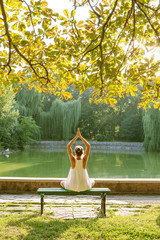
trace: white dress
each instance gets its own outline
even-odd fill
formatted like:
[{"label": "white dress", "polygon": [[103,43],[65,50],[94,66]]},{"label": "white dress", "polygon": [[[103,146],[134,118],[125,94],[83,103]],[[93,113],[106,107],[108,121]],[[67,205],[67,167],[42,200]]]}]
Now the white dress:
[{"label": "white dress", "polygon": [[65,188],[69,190],[76,191],[78,192],[87,190],[91,189],[95,182],[94,180],[89,179],[88,173],[86,169],[83,168],[83,159],[77,160],[75,157],[75,167],[73,170],[71,167],[66,181],[62,182],[64,183],[64,188]]}]

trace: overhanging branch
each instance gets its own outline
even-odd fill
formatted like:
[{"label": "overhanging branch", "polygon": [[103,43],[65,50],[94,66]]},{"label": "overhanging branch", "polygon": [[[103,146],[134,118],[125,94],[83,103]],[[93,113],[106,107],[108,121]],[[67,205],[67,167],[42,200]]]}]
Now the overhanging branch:
[{"label": "overhanging branch", "polygon": [[42,64],[38,64],[41,65],[44,70],[46,74],[46,76],[41,76],[38,74],[31,61],[23,54],[21,52],[18,48],[13,42],[9,32],[8,21],[7,23],[7,18],[3,2],[3,0],[0,0],[0,5],[3,18],[6,35],[5,33],[6,37],[7,35],[9,46],[9,54],[8,61],[6,65],[3,65],[4,69],[5,69],[8,65],[9,69],[8,75],[11,71],[11,67],[10,64],[11,60],[12,50],[11,52],[12,46],[14,48],[16,52],[30,67],[36,76],[40,79],[44,79],[45,81],[46,82],[42,84],[46,84],[50,81],[49,76],[49,74],[47,68]]},{"label": "overhanging branch", "polygon": [[32,12],[30,7],[28,3],[24,0],[19,0],[23,3],[25,3],[29,11],[29,14],[32,26],[33,30],[35,34],[36,37],[36,32],[34,26],[32,16]]},{"label": "overhanging branch", "polygon": [[138,3],[137,1],[137,5],[141,11],[142,13],[143,11],[143,13],[148,21],[148,22],[155,33],[158,38],[159,40],[160,38],[160,33],[155,29],[153,24],[151,22],[147,14],[146,13],[141,7]]}]

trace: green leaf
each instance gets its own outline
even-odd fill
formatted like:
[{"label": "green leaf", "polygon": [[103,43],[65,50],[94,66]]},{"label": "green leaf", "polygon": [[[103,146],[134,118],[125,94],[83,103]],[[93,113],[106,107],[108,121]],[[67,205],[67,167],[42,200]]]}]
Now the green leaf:
[{"label": "green leaf", "polygon": [[39,28],[38,27],[38,32],[40,35],[43,34],[43,30]]},{"label": "green leaf", "polygon": [[29,42],[26,40],[22,40],[21,42],[21,46],[24,46],[29,45]]},{"label": "green leaf", "polygon": [[19,24],[18,29],[18,30],[23,32],[26,28],[26,26],[23,22]]},{"label": "green leaf", "polygon": [[75,10],[72,10],[70,16],[71,18],[75,16],[76,12]]},{"label": "green leaf", "polygon": [[45,19],[44,19],[42,23],[42,26],[44,30],[47,30],[48,29]]}]

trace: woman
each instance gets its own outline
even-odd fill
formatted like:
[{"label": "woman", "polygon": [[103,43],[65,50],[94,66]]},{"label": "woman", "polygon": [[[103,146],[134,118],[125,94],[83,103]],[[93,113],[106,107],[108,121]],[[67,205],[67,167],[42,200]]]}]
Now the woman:
[{"label": "woman", "polygon": [[[89,156],[90,150],[90,144],[81,136],[79,128],[78,128],[76,136],[71,140],[67,146],[67,149],[68,153],[71,163],[71,167],[66,181],[61,181],[61,186],[69,190],[76,191],[84,191],[92,188],[92,187],[95,183],[95,181],[94,180],[90,180],[86,169],[87,161]],[[72,153],[72,151],[71,147],[73,143],[78,139],[76,138],[80,138],[85,145],[86,147],[85,154],[82,146],[76,146],[75,149],[75,157]]]}]

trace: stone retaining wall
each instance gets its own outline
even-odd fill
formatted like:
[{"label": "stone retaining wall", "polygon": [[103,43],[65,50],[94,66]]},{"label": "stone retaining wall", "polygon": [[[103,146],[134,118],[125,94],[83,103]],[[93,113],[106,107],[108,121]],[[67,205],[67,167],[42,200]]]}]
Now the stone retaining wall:
[{"label": "stone retaining wall", "polygon": [[[96,181],[95,187],[107,187],[111,189],[111,194],[160,194],[160,179],[95,179],[95,183]],[[55,178],[15,178],[11,177],[9,178],[1,177],[0,180],[0,193],[2,194],[7,193],[11,194],[12,193],[20,193],[18,194],[25,193],[36,193],[37,189],[41,187],[48,187],[46,188],[55,187],[60,187],[60,181],[65,179]]]},{"label": "stone retaining wall", "polygon": [[[138,142],[92,142],[91,140],[90,145],[91,143],[91,149],[93,152],[96,148],[96,151],[100,150],[109,151],[107,150],[126,151],[144,151],[143,144],[144,143]],[[30,147],[35,148],[40,147],[38,148],[56,149],[66,149],[68,142],[66,141],[38,141],[36,142],[32,142],[30,143]],[[78,146],[79,142],[80,141],[78,141],[74,143],[73,146],[77,144]],[[81,143],[79,144],[83,145],[85,144]]]}]

